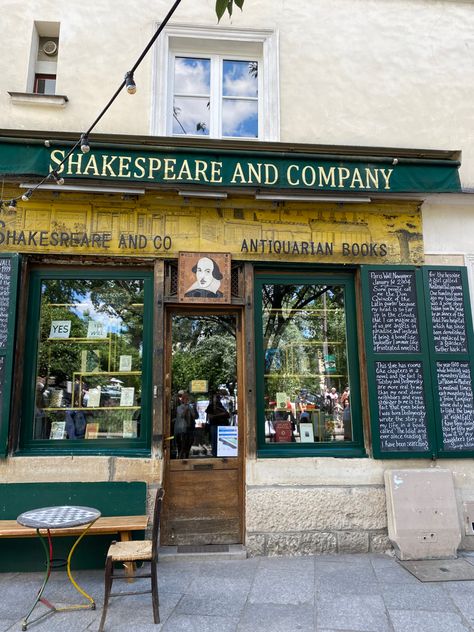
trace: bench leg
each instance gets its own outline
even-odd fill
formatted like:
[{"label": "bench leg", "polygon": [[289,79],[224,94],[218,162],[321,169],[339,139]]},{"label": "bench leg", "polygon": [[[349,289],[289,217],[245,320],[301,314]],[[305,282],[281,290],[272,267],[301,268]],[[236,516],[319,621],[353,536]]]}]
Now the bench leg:
[{"label": "bench leg", "polygon": [[[125,571],[125,575],[128,577],[127,582],[130,583],[134,582],[134,580],[136,569],[136,565],[133,561],[124,563]],[[129,541],[132,539],[130,531],[122,531],[120,534],[121,541]]]}]

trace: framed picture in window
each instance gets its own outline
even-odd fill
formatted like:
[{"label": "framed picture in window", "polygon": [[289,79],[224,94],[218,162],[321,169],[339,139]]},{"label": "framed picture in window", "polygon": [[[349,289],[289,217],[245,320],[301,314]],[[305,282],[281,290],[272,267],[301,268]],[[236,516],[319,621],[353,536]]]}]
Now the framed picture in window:
[{"label": "framed picture in window", "polygon": [[179,301],[183,303],[230,303],[231,295],[231,255],[224,253],[179,253]]}]

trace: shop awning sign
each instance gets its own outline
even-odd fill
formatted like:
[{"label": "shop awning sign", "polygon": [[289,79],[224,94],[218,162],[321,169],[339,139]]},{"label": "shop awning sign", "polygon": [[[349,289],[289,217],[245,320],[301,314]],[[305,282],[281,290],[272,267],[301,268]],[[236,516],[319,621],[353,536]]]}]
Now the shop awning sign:
[{"label": "shop awning sign", "polygon": [[69,150],[68,146],[45,147],[41,144],[5,140],[0,143],[0,177],[42,177],[54,169],[67,180],[85,179],[105,182],[138,183],[143,186],[160,184],[172,187],[189,187],[200,186],[226,188],[270,190],[274,189],[312,192],[391,193],[461,192],[457,161],[420,159],[392,159],[383,157],[367,161],[360,158],[348,156],[332,159],[310,154],[267,152],[228,150],[221,152],[216,149],[176,148],[171,151],[145,147],[138,149],[98,147],[85,154],[79,150],[75,151],[61,164]]}]

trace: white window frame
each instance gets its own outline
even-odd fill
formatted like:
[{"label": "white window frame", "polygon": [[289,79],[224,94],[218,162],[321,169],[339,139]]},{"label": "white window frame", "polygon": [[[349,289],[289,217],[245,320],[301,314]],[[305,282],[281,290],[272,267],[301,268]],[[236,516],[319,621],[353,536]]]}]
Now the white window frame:
[{"label": "white window frame", "polygon": [[[258,138],[253,140],[268,141],[279,141],[280,137],[278,54],[278,33],[271,30],[241,30],[216,27],[195,27],[183,25],[174,25],[166,28],[158,39],[154,63],[152,98],[151,135],[172,136],[173,122],[172,110],[173,104],[173,93],[174,61],[175,57],[184,56],[211,59],[211,99],[219,98],[219,107],[211,109],[210,134],[179,134],[174,137],[252,140],[248,137],[222,137],[220,133],[221,127],[222,97],[220,93],[222,65],[222,59],[251,61],[257,61],[259,65],[258,86]],[[212,72],[212,63],[216,63],[219,69],[218,73]]]}]

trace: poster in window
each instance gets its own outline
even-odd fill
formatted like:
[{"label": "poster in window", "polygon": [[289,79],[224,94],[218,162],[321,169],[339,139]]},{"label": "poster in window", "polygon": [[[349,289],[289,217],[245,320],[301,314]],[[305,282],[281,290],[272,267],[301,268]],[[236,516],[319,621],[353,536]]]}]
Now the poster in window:
[{"label": "poster in window", "polygon": [[107,327],[105,323],[98,321],[94,321],[90,320],[88,323],[87,338],[102,339],[107,337]]},{"label": "poster in window", "polygon": [[51,324],[49,336],[50,339],[61,339],[70,337],[71,327],[71,321],[65,320],[52,320]]},{"label": "poster in window", "polygon": [[238,428],[235,426],[218,426],[217,429],[218,436],[217,441],[217,457],[238,457]]},{"label": "poster in window", "polygon": [[231,255],[220,253],[181,253],[179,255],[179,301],[183,303],[229,303],[231,298]]}]

